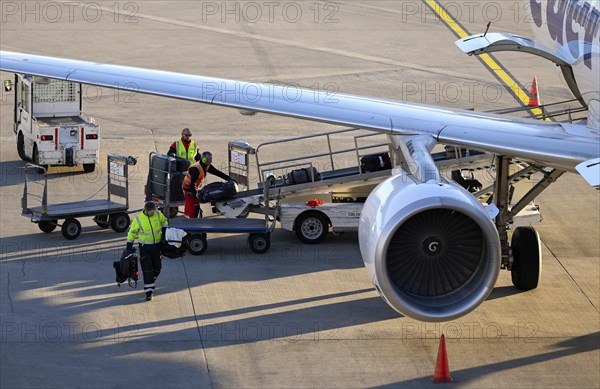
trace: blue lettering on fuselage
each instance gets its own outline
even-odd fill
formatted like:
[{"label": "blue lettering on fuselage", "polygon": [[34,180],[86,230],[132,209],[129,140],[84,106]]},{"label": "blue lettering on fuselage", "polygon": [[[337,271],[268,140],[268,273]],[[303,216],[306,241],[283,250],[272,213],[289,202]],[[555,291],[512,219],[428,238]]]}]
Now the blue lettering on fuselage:
[{"label": "blue lettering on fuselage", "polygon": [[[584,63],[591,71],[592,67],[592,45],[600,43],[599,28],[600,30],[600,11],[592,6],[587,2],[582,2],[582,0],[548,0],[545,13],[548,32],[552,40],[562,46],[565,42],[574,58],[580,58],[580,41],[583,45],[583,55]],[[542,0],[530,0],[531,16],[536,26],[542,28],[544,21],[544,14],[542,11]],[[576,27],[578,24],[583,30],[583,38]]]}]

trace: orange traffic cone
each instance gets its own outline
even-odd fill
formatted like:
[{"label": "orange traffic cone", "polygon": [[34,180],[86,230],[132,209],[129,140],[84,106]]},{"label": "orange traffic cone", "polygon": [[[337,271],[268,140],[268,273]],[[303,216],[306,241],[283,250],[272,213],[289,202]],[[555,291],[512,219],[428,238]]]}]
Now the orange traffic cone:
[{"label": "orange traffic cone", "polygon": [[447,355],[445,341],[445,337],[442,333],[440,340],[436,364],[432,381],[436,383],[446,383],[454,381],[451,377],[450,372]]},{"label": "orange traffic cone", "polygon": [[537,84],[537,80],[536,76],[534,76],[531,88],[530,97],[530,99],[528,105],[530,107],[537,107],[541,105],[538,87]]}]

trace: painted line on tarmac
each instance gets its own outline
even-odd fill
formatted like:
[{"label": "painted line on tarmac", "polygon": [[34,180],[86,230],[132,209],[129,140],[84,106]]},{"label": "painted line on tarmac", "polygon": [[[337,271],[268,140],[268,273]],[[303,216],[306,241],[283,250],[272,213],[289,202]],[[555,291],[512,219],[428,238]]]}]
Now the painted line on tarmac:
[{"label": "painted line on tarmac", "polygon": [[[530,97],[523,85],[519,83],[516,79],[495,57],[490,54],[483,54],[476,56],[489,71],[502,83],[507,87],[515,99],[524,107],[528,106],[530,101]],[[472,34],[457,20],[436,0],[422,0],[445,24],[459,39],[464,39]],[[531,108],[528,112],[533,117],[540,117],[544,114],[540,108]]]}]

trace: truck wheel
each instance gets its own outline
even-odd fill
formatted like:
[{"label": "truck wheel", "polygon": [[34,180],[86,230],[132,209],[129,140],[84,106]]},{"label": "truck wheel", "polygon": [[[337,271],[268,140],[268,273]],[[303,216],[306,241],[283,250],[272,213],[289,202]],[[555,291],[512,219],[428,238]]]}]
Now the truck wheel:
[{"label": "truck wheel", "polygon": [[93,220],[100,228],[104,229],[110,227],[109,215],[97,215]]},{"label": "truck wheel", "polygon": [[323,242],[327,236],[330,224],[328,218],[320,212],[305,212],[298,216],[295,222],[295,228],[294,228],[296,235],[300,241],[306,244],[318,244]]},{"label": "truck wheel", "polygon": [[38,224],[39,229],[45,233],[50,233],[54,231],[56,229],[58,220],[43,220],[45,221],[40,221]]},{"label": "truck wheel", "polygon": [[22,133],[23,132],[19,132],[17,143],[17,149],[19,157],[24,161],[30,161],[25,152],[24,137]]},{"label": "truck wheel", "polygon": [[61,230],[62,234],[66,239],[70,240],[74,240],[80,235],[81,231],[81,224],[75,219],[70,218],[65,220],[62,225]]},{"label": "truck wheel", "polygon": [[32,156],[32,163],[36,165],[38,165],[44,169],[38,169],[38,173],[41,174],[43,174],[47,172],[48,166],[46,165],[40,165],[38,147],[37,149],[37,145],[34,145]]},{"label": "truck wheel", "polygon": [[270,246],[270,238],[269,234],[259,233],[254,233],[249,235],[248,240],[249,245],[251,250],[255,253],[260,254],[264,254],[269,250]]},{"label": "truck wheel", "polygon": [[130,218],[128,214],[124,212],[120,212],[122,213],[118,213],[110,215],[109,218],[110,225],[113,230],[118,233],[122,233],[126,231],[129,227],[130,223]]},{"label": "truck wheel", "polygon": [[191,234],[187,239],[188,248],[188,252],[193,255],[202,255],[206,251],[207,247],[207,243],[206,234]]},{"label": "truck wheel", "polygon": [[83,164],[83,168],[84,172],[89,173],[94,172],[96,164]]}]

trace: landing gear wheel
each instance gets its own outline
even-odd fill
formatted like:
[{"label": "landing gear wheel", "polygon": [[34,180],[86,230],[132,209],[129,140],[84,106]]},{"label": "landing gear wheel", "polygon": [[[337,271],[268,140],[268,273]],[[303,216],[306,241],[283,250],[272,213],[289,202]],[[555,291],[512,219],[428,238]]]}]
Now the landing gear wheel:
[{"label": "landing gear wheel", "polygon": [[37,146],[38,145],[34,145],[32,157],[32,163],[36,165],[38,165],[43,169],[37,169],[39,174],[43,174],[47,173],[48,166],[46,165],[40,165],[39,158],[39,152]]},{"label": "landing gear wheel", "polygon": [[95,170],[96,165],[94,164],[83,164],[83,168],[84,172],[89,173],[94,172]]},{"label": "landing gear wheel", "polygon": [[249,245],[251,250],[255,253],[260,254],[264,254],[269,250],[270,246],[270,238],[269,234],[258,233],[254,233],[249,235],[248,240]]},{"label": "landing gear wheel", "polygon": [[97,215],[93,220],[100,228],[104,229],[110,227],[109,215]]},{"label": "landing gear wheel", "polygon": [[74,240],[80,235],[81,231],[81,225],[78,220],[70,218],[65,220],[62,225],[61,230],[62,234],[66,239],[70,240]]},{"label": "landing gear wheel", "polygon": [[38,224],[39,229],[45,233],[50,233],[52,232],[56,229],[58,220],[46,220],[44,221],[40,221]]},{"label": "landing gear wheel", "polygon": [[24,161],[29,161],[25,153],[24,137],[22,133],[20,132],[18,136],[17,145],[17,149],[19,157]]},{"label": "landing gear wheel", "polygon": [[170,207],[169,208],[169,217],[172,218],[176,217],[177,216],[179,212],[179,208],[174,206]]},{"label": "landing gear wheel", "polygon": [[124,212],[120,212],[122,213],[118,213],[110,215],[109,220],[111,228],[118,233],[126,232],[129,227],[130,223],[130,218],[128,214]]},{"label": "landing gear wheel", "polygon": [[511,242],[513,261],[511,272],[512,283],[517,289],[524,290],[531,290],[536,288],[539,284],[542,268],[542,259],[540,239],[536,230],[531,227],[519,227],[514,230]]},{"label": "landing gear wheel", "polygon": [[206,234],[191,234],[187,239],[188,248],[188,252],[193,255],[202,255],[206,251],[207,247],[207,243]]},{"label": "landing gear wheel", "polygon": [[319,212],[307,212],[299,215],[295,222],[295,231],[296,235],[300,241],[306,244],[318,244],[323,242],[327,236],[329,228],[329,222],[326,216]]}]

